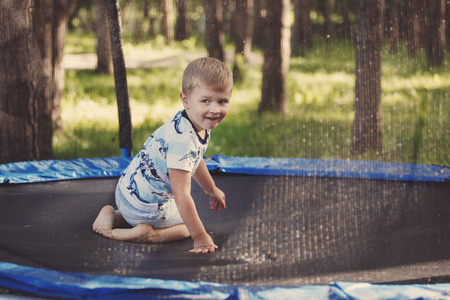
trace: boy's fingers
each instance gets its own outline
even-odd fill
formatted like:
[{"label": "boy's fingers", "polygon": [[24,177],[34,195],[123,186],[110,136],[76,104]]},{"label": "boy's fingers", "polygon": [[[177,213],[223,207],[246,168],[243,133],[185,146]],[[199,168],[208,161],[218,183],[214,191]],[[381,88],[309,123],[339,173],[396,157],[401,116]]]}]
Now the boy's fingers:
[{"label": "boy's fingers", "polygon": [[218,247],[219,246],[215,245],[213,246],[201,247],[195,248],[191,250],[188,251],[191,253],[214,253]]},{"label": "boy's fingers", "polygon": [[215,210],[217,211],[221,209],[225,209],[226,208],[226,204],[222,202],[218,201],[215,200],[211,198],[210,201],[210,208],[211,210]]},{"label": "boy's fingers", "polygon": [[212,199],[210,201],[210,209],[213,210],[217,210],[217,202]]},{"label": "boy's fingers", "polygon": [[[205,249],[204,248],[203,253],[208,253],[208,252],[210,253],[214,253],[215,251],[218,247],[219,246],[214,245],[214,246],[209,248],[209,249]],[[206,250],[206,252],[204,251]]]}]

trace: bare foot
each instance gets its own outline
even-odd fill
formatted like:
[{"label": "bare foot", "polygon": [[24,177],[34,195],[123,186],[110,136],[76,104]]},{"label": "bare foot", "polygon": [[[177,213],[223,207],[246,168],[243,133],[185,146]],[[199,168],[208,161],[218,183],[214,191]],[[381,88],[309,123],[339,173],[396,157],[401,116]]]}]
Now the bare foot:
[{"label": "bare foot", "polygon": [[106,237],[110,237],[114,226],[115,221],[116,213],[113,207],[109,205],[108,205],[104,207],[103,207],[93,224],[93,231]]}]

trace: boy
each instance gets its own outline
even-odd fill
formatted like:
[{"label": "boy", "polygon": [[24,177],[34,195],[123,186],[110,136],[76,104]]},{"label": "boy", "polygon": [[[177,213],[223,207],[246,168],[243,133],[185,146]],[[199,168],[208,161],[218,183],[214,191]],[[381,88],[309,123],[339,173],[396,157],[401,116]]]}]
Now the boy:
[{"label": "boy", "polygon": [[[117,211],[110,205],[103,207],[93,225],[93,230],[106,237],[117,240],[144,243],[155,243],[179,240],[191,236],[194,241],[194,248],[189,252],[198,253],[215,252],[218,247],[207,233],[199,217],[191,193],[191,175],[210,198],[210,208],[217,211],[226,207],[224,193],[216,187],[203,159],[210,137],[210,131],[223,121],[228,112],[233,82],[231,73],[224,63],[212,58],[200,58],[190,63],[185,70],[183,76],[182,91],[180,95],[184,110],[180,111],[170,120],[154,132],[144,144],[143,148],[132,161],[120,178],[116,190]],[[127,228],[127,223],[133,227]]]}]

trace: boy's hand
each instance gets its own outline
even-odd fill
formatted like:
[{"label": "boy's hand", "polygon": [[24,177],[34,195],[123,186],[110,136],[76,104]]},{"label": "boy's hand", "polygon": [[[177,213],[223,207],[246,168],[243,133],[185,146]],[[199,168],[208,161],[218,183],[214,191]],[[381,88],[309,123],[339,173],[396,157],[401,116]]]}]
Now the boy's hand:
[{"label": "boy's hand", "polygon": [[213,194],[209,195],[210,197],[210,209],[213,210],[220,211],[218,210],[222,209],[226,208],[225,195],[221,190],[216,187]]},{"label": "boy's hand", "polygon": [[189,251],[189,252],[194,253],[214,253],[218,247],[219,246],[215,245],[211,237],[207,234],[206,235],[199,238],[194,239],[194,249],[190,250]]}]

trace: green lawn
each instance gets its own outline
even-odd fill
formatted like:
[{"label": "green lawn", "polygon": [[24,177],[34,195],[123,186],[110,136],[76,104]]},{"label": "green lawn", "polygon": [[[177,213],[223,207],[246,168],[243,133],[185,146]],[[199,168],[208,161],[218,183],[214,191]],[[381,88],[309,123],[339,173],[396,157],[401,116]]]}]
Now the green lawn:
[{"label": "green lawn", "polygon": [[[334,45],[333,52],[328,53],[325,46],[318,45],[304,57],[291,57],[287,86],[289,114],[285,116],[268,114],[260,115],[256,113],[260,98],[261,71],[259,66],[247,66],[245,80],[235,85],[232,96],[230,112],[226,120],[214,130],[207,156],[218,153],[226,155],[239,156],[362,159],[446,165],[450,165],[450,91],[449,67],[430,73],[422,57],[412,61],[402,49],[397,55],[386,52],[383,57],[382,99],[383,121],[383,152],[351,156],[354,86],[354,51],[350,42],[341,42]],[[118,121],[113,76],[98,75],[92,70],[67,70],[65,94],[62,104],[63,130],[54,134],[54,150],[56,158],[119,156],[120,152],[118,144]],[[138,69],[128,69],[127,79],[129,87],[134,139],[134,154],[138,151],[147,137],[181,107],[179,99],[182,72],[187,63],[183,61],[170,68]],[[124,42],[125,55],[159,58],[191,52],[200,53],[203,49],[195,44],[195,40],[176,44],[169,48],[155,40],[137,46]],[[67,41],[66,53],[84,53],[93,51],[91,35],[78,40],[70,34]],[[447,53],[446,62],[450,61]]]}]

